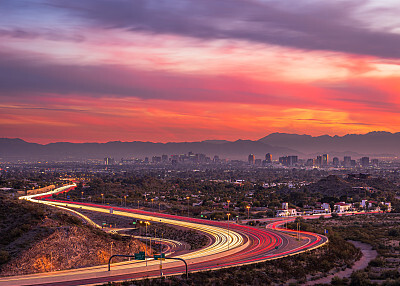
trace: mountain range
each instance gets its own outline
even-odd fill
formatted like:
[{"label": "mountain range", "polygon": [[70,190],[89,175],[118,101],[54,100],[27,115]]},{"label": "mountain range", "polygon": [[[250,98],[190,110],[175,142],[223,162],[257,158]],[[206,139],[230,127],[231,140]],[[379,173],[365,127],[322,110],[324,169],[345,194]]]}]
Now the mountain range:
[{"label": "mountain range", "polygon": [[356,158],[366,155],[380,157],[384,156],[393,157],[400,154],[400,133],[380,132],[372,132],[365,134],[350,134],[343,136],[331,136],[327,135],[316,136],[280,133],[274,133],[255,141],[247,140],[228,141],[224,140],[208,140],[200,142],[182,142],[160,143],[133,141],[135,142],[124,142],[116,141],[104,143],[77,143],[61,142],[46,144],[30,143],[20,139],[0,138],[0,161],[33,160],[72,160],[101,159],[105,157],[112,157],[118,160],[122,158],[142,158],[162,155],[183,154],[190,152],[201,153],[211,156],[218,155],[223,158],[246,160],[249,154],[255,154],[256,158],[265,158],[265,153],[271,153],[274,159],[284,155],[296,155],[302,158],[311,158],[323,153],[327,153],[331,156],[341,156],[349,155]]}]

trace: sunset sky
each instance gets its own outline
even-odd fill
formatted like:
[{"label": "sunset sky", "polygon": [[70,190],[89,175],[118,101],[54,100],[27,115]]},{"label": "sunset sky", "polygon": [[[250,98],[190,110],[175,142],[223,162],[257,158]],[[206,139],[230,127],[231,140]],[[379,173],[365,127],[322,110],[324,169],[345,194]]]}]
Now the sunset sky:
[{"label": "sunset sky", "polygon": [[209,139],[258,139],[270,133],[281,132],[317,135],[330,134],[365,133],[371,131],[400,131],[400,8],[398,0],[349,0],[345,1],[275,0],[70,0],[1,0],[0,5],[0,137],[19,138],[32,142],[45,143],[61,141],[80,142],[135,141],[197,141]]}]

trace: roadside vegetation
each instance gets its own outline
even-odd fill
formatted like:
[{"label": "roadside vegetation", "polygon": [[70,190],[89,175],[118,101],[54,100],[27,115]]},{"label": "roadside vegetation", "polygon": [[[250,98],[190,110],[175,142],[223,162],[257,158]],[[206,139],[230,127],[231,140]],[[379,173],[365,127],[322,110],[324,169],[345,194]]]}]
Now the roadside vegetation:
[{"label": "roadside vegetation", "polygon": [[400,218],[400,214],[392,214],[377,214],[350,216],[339,217],[335,219],[309,220],[302,223],[302,227],[314,229],[317,227],[326,229],[339,235],[345,239],[360,241],[371,245],[378,253],[378,257],[370,262],[366,269],[354,272],[349,279],[345,279],[335,278],[332,284],[337,285],[400,285],[400,228],[399,224]]}]

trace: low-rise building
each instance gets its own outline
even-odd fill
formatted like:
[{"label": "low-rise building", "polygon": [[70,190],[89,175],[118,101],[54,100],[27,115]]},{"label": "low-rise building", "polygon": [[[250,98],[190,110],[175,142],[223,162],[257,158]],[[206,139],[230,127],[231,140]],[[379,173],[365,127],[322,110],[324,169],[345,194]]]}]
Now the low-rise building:
[{"label": "low-rise building", "polygon": [[352,204],[343,202],[339,202],[334,205],[334,212],[338,213],[342,213],[350,211],[352,208]]},{"label": "low-rise building", "polygon": [[278,209],[276,212],[276,216],[278,217],[295,216],[297,215],[297,210],[295,209],[289,208],[287,209]]}]

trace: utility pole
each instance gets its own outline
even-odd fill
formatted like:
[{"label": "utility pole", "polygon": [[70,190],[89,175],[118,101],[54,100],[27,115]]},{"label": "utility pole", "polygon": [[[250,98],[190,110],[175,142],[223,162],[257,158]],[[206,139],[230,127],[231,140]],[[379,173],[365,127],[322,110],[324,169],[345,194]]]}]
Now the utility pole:
[{"label": "utility pole", "polygon": [[189,216],[189,201],[190,197],[188,196],[186,197],[188,201],[188,211],[187,209],[188,213],[188,218]]},{"label": "utility pole", "polygon": [[230,215],[232,214],[228,213],[227,212],[228,220],[228,249],[229,251],[230,241],[229,229],[229,225]]},{"label": "utility pole", "polygon": [[[145,222],[146,232],[146,239],[147,237],[147,227],[150,223],[147,221]],[[148,263],[146,258],[146,268],[148,264]],[[147,238],[146,240],[146,247],[147,249]],[[146,253],[148,250],[146,249]]]}]

